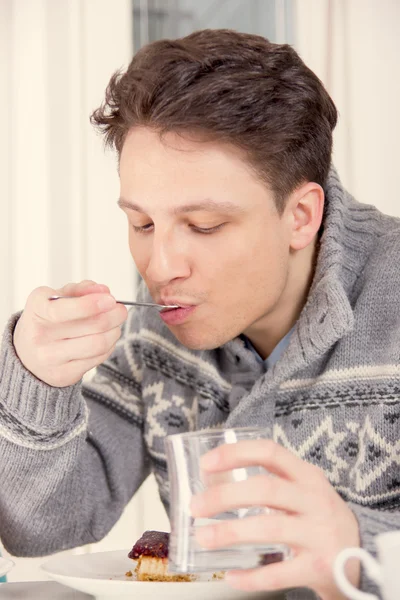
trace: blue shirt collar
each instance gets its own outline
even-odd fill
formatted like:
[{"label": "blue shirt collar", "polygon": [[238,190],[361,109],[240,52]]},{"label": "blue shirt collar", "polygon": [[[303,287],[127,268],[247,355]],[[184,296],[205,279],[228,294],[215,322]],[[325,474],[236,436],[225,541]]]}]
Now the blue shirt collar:
[{"label": "blue shirt collar", "polygon": [[243,334],[241,336],[244,342],[246,347],[255,354],[257,361],[264,364],[266,370],[271,369],[279,359],[289,344],[290,338],[294,330],[294,326],[279,342],[275,347],[269,356],[264,360],[259,354],[247,336]]}]

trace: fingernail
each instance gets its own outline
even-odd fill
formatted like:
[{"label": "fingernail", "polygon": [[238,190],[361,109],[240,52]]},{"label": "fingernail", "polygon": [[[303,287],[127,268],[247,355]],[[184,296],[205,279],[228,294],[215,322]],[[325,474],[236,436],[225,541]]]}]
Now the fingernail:
[{"label": "fingernail", "polygon": [[115,299],[111,296],[103,296],[105,297],[101,297],[98,301],[98,307],[102,310],[107,310],[112,308],[116,303]]}]

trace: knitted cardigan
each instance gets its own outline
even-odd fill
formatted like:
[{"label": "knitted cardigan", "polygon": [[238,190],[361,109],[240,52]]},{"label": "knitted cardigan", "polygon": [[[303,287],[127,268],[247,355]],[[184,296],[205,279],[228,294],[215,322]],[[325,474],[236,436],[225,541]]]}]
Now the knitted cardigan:
[{"label": "knitted cardigan", "polygon": [[[19,361],[11,341],[18,314],[11,318],[4,335],[0,363],[0,538],[11,553],[23,556],[44,555],[104,538],[150,471],[155,473],[161,498],[168,511],[169,494],[164,439],[169,434],[210,427],[262,425],[272,427],[274,439],[305,460],[320,466],[333,486],[353,510],[359,522],[362,546],[375,553],[373,538],[377,533],[400,528],[400,366],[399,362],[400,302],[400,221],[379,212],[376,208],[356,202],[343,188],[333,169],[326,185],[326,206],[323,232],[312,286],[287,347],[275,365],[267,372],[239,337],[212,351],[190,351],[180,344],[155,312],[132,308],[114,353],[98,370],[92,381],[56,389],[36,379]],[[374,588],[363,576],[362,589],[369,591]],[[149,299],[148,291],[142,287],[141,297]],[[308,591],[304,598],[315,597]]]}]

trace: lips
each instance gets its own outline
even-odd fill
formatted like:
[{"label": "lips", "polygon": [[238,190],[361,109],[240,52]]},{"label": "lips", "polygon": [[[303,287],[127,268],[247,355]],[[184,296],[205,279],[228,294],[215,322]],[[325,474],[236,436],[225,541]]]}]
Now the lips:
[{"label": "lips", "polygon": [[160,304],[167,306],[173,306],[171,305],[177,306],[180,308],[190,308],[195,305],[193,305],[186,303],[180,301],[176,299],[167,298],[162,298],[159,303]]},{"label": "lips", "polygon": [[165,309],[159,313],[162,320],[168,325],[178,325],[183,324],[196,309],[195,304],[190,306],[181,307],[174,309]]}]

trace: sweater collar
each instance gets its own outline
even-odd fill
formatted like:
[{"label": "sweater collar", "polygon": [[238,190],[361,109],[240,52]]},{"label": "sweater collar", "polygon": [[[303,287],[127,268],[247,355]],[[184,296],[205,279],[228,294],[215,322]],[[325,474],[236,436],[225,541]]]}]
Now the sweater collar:
[{"label": "sweater collar", "polygon": [[[354,320],[348,294],[354,283],[359,268],[347,269],[347,254],[348,245],[346,224],[353,199],[342,187],[336,171],[332,167],[325,188],[325,210],[322,233],[315,272],[307,301],[299,317],[289,344],[282,358],[273,368],[274,378],[285,379],[320,357],[352,328]],[[239,356],[245,364],[249,362],[249,355],[239,337],[224,346],[227,352]]]}]

